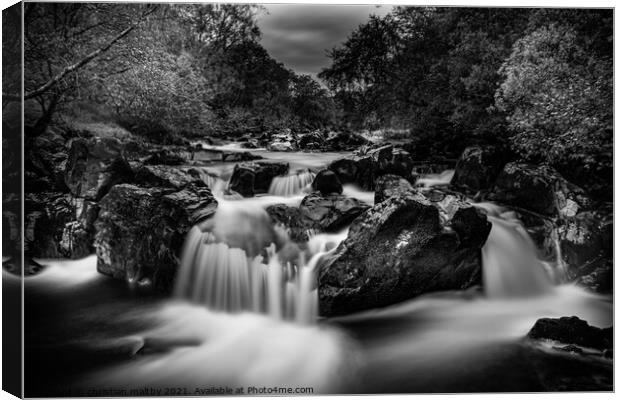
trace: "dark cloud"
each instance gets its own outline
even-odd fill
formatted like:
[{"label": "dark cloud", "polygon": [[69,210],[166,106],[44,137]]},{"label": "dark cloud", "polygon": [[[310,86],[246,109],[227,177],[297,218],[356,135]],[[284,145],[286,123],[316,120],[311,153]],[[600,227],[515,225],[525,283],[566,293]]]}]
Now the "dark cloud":
[{"label": "dark cloud", "polygon": [[342,5],[338,6],[324,5],[289,5],[264,5],[267,11],[258,18],[258,23],[262,33],[261,43],[273,57],[298,73],[308,74],[315,76],[324,67],[328,66],[330,62],[326,55],[326,51],[342,43],[355,28],[366,21],[370,14],[385,15],[391,10],[391,6],[355,5],[350,6]]}]

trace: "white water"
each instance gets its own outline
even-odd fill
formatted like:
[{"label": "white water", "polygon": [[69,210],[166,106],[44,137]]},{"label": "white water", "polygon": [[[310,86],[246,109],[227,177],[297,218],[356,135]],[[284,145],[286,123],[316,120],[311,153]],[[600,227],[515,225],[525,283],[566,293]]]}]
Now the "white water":
[{"label": "white water", "polygon": [[[267,314],[276,319],[293,320],[302,324],[312,323],[317,319],[318,303],[316,267],[318,261],[346,237],[346,233],[335,235],[315,235],[309,242],[306,250],[299,249],[289,239],[285,232],[280,231],[273,227],[263,207],[281,201],[279,197],[265,196],[241,201],[222,201],[214,217],[199,226],[192,228],[186,240],[182,254],[181,264],[174,292],[177,298],[187,299],[195,303],[204,305],[210,309],[231,312],[250,311]],[[297,249],[293,256],[291,261],[291,249]],[[297,202],[289,197],[288,201]]]},{"label": "white water", "polygon": [[546,264],[537,257],[536,246],[523,225],[514,213],[491,203],[482,203],[475,205],[485,211],[489,220],[492,224],[492,228],[488,238],[482,249],[483,277],[483,285],[486,295],[491,298],[504,297],[526,297],[543,295],[552,292],[554,288],[553,277],[549,275]]},{"label": "white water", "polygon": [[273,178],[273,179],[268,192],[273,195],[288,197],[300,194],[308,190],[308,188],[312,183],[315,177],[314,173],[308,170],[304,170],[297,173],[285,176],[280,176]]},{"label": "white water", "polygon": [[[175,290],[176,299],[143,303],[133,300],[114,300],[106,284],[113,282],[96,271],[96,257],[73,261],[39,261],[48,266],[40,274],[26,279],[26,293],[47,293],[36,308],[44,309],[62,296],[62,313],[53,315],[54,320],[71,321],[72,326],[53,337],[53,344],[76,343],[86,347],[112,347],[128,342],[136,351],[151,342],[167,343],[165,350],[141,354],[75,379],[75,386],[122,388],[189,388],[191,396],[195,388],[250,386],[314,387],[314,394],[324,393],[437,391],[438,386],[444,393],[461,389],[461,381],[493,388],[493,382],[487,382],[488,371],[500,371],[506,383],[518,382],[517,370],[503,351],[521,340],[538,318],[576,315],[595,326],[608,327],[614,318],[611,298],[590,293],[573,285],[554,286],[549,266],[537,258],[533,243],[513,213],[489,203],[476,205],[486,211],[494,227],[483,249],[483,295],[472,291],[431,294],[392,306],[313,324],[317,316],[316,263],[346,237],[346,231],[336,235],[315,235],[304,248],[292,251],[286,234],[270,226],[264,208],[277,202],[297,206],[304,194],[288,197],[270,195],[232,201],[221,197],[215,217],[193,228],[187,239]],[[371,193],[345,186],[345,194],[372,203]],[[52,327],[46,319],[44,323],[30,322],[32,331],[44,325],[44,338]],[[131,334],[119,333],[119,327],[140,326]],[[150,320],[153,326],[143,327]]]},{"label": "white water", "polygon": [[427,174],[422,176],[416,180],[416,186],[431,187],[433,186],[448,185],[452,179],[454,175],[454,170],[446,170],[440,173],[431,174]]}]

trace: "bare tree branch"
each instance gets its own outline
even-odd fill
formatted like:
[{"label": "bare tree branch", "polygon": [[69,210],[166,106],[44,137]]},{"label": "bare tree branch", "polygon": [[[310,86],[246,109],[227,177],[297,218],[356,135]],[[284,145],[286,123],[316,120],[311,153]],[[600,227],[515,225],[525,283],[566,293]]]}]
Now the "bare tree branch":
[{"label": "bare tree branch", "polygon": [[76,71],[100,55],[108,50],[117,42],[126,36],[137,27],[143,18],[155,11],[156,7],[153,7],[142,15],[138,21],[134,24],[122,31],[105,45],[90,53],[76,63],[66,67],[59,73],[39,88],[24,94],[24,97],[14,94],[2,93],[3,100],[14,101],[28,100],[44,93],[54,86],[67,75]]}]

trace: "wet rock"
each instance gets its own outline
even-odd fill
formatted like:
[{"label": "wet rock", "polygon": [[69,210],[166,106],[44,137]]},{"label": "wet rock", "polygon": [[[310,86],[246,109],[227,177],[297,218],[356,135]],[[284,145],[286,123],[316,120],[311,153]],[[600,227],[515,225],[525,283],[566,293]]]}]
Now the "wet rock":
[{"label": "wet rock", "polygon": [[98,218],[95,224],[97,231],[94,244],[98,258],[97,269],[103,274],[131,282],[148,280],[157,290],[168,291],[172,289],[175,275],[178,268],[181,249],[187,233],[193,225],[211,216],[217,207],[217,203],[208,188],[190,185],[180,190],[165,188],[146,188],[128,184],[115,185],[106,196],[99,202],[100,210]]},{"label": "wet rock", "polygon": [[558,221],[557,233],[563,259],[567,266],[569,278],[577,280],[581,284],[591,289],[601,292],[610,291],[612,287],[613,253],[613,215],[610,211],[598,210],[582,212],[570,217],[563,218]]},{"label": "wet rock", "polygon": [[145,165],[138,168],[135,173],[135,183],[139,185],[148,187],[153,186],[175,188],[179,189],[190,184],[198,186],[204,185],[204,182],[195,174],[193,174],[186,169],[162,165]]},{"label": "wet rock", "polygon": [[178,153],[173,152],[172,150],[166,149],[156,149],[158,150],[151,151],[149,156],[143,162],[148,165],[181,165],[187,162],[187,158]]},{"label": "wet rock", "polygon": [[574,345],[566,345],[568,346],[558,347],[554,346],[553,348],[557,350],[563,351],[565,352],[578,354],[580,355],[584,353],[582,348],[579,347]]},{"label": "wet rock", "polygon": [[27,257],[50,258],[60,258],[65,256],[61,250],[60,243],[62,241],[65,225],[75,219],[74,205],[74,201],[71,195],[63,193],[51,192],[45,192],[41,193],[26,193],[24,199],[24,250]]},{"label": "wet rock", "polygon": [[233,151],[226,152],[226,151],[222,153],[222,161],[227,162],[234,162],[251,161],[261,159],[264,157],[247,152]]},{"label": "wet rock", "polygon": [[344,228],[370,207],[357,199],[347,197],[343,195],[333,194],[324,196],[317,193],[313,193],[305,197],[302,201],[299,207],[301,217],[307,227],[324,232],[336,232]]},{"label": "wet rock", "polygon": [[380,177],[377,181],[375,188],[375,195],[374,200],[375,204],[379,203],[391,197],[404,194],[413,190],[412,185],[405,179],[399,176],[388,174]]},{"label": "wet rock", "polygon": [[528,333],[527,337],[531,339],[542,340],[551,340],[563,343],[570,344],[603,350],[612,346],[613,342],[613,331],[612,327],[603,329],[591,326],[585,321],[574,316],[572,317],[550,318],[543,318],[539,319]]},{"label": "wet rock", "polygon": [[324,147],[325,143],[325,136],[319,131],[314,131],[301,136],[298,141],[298,145],[300,149],[307,150],[315,150]]},{"label": "wet rock", "polygon": [[356,219],[351,225],[347,239],[341,243],[335,253],[326,259],[319,272],[319,291],[320,313],[324,316],[334,316],[392,304],[429,292],[441,290],[462,290],[480,283],[481,273],[480,249],[488,236],[491,226],[485,215],[467,203],[451,197],[442,204],[434,203],[421,194],[414,192],[392,197],[380,202]]},{"label": "wet rock", "polygon": [[337,175],[333,171],[329,170],[323,170],[318,172],[312,184],[312,189],[319,192],[324,195],[335,194],[342,194],[343,188],[341,183]]},{"label": "wet rock", "polygon": [[79,221],[73,221],[66,224],[63,230],[62,238],[59,244],[59,248],[64,257],[75,259],[82,258],[94,253],[93,243],[94,237],[94,232],[87,230]]},{"label": "wet rock", "polygon": [[295,150],[293,143],[289,141],[284,141],[286,142],[274,142],[270,144],[267,146],[267,150],[277,152],[291,152]]},{"label": "wet rock", "polygon": [[249,162],[235,165],[229,184],[229,188],[245,197],[252,197],[257,193],[267,193],[274,177],[287,174],[289,167],[288,163]]},{"label": "wet rock", "polygon": [[304,242],[308,240],[312,231],[312,227],[303,218],[299,208],[289,206],[285,204],[277,204],[267,207],[266,211],[271,218],[274,224],[281,226],[286,230],[291,240],[298,242]]},{"label": "wet rock", "polygon": [[90,139],[74,139],[71,145],[64,173],[64,182],[74,196],[97,200],[104,196],[109,188],[118,183],[131,182],[133,175],[128,163],[122,157],[122,145],[119,140],[112,138],[92,138]]},{"label": "wet rock", "polygon": [[[64,181],[64,170],[68,155],[68,148],[65,146],[66,140],[60,133],[48,128],[42,135],[31,138],[25,138],[24,171],[24,179],[25,191],[31,193],[47,191],[54,191],[58,192],[67,191],[67,187]],[[4,162],[3,156],[3,171],[11,171],[11,160],[10,153],[17,147],[13,147],[2,154],[7,154],[7,162]],[[22,167],[19,164],[17,171],[17,174]],[[20,147],[21,143],[15,145]],[[3,145],[6,143],[3,138]]]},{"label": "wet rock", "polygon": [[505,164],[509,161],[506,153],[493,146],[473,146],[465,149],[458,161],[456,166],[454,175],[450,183],[452,187],[458,190],[463,190],[471,192],[476,192],[485,189],[490,189],[494,183]]},{"label": "wet rock", "polygon": [[512,162],[505,166],[497,179],[491,199],[508,205],[520,207],[544,215],[551,216],[570,217],[591,207],[591,201],[585,194],[583,190],[567,181],[551,167]]},{"label": "wet rock", "polygon": [[257,139],[249,139],[241,145],[243,146],[241,147],[251,149],[255,149],[260,147],[260,145]]},{"label": "wet rock", "polygon": [[360,146],[368,143],[369,141],[361,135],[350,132],[330,132],[327,139],[325,141],[325,147],[327,151],[349,151],[354,150]]},{"label": "wet rock", "polygon": [[607,349],[603,351],[603,357],[609,359],[613,359],[613,349]]},{"label": "wet rock", "polygon": [[351,156],[341,159],[336,160],[330,164],[328,168],[337,174],[342,183],[353,183],[366,190],[374,190],[376,181],[381,175],[390,174],[401,176],[408,180],[411,178],[411,173],[414,163],[408,153],[401,149],[394,149],[391,145],[387,145],[369,150],[366,154],[357,156]]},{"label": "wet rock", "polygon": [[293,207],[282,204],[270,205],[266,210],[274,223],[284,227],[293,241],[300,242],[306,242],[312,234],[324,232],[336,232],[343,229],[366,210],[370,207],[359,200],[336,194],[322,196],[318,193],[313,193],[303,199],[299,207]]}]

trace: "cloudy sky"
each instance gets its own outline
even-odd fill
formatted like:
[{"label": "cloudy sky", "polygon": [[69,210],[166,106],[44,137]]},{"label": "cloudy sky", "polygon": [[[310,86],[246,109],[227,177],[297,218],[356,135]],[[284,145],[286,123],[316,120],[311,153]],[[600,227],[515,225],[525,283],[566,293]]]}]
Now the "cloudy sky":
[{"label": "cloudy sky", "polygon": [[330,60],[326,56],[326,50],[333,48],[345,40],[351,31],[367,20],[370,14],[385,15],[391,10],[391,6],[355,5],[342,5],[338,6],[326,5],[270,5],[264,4],[268,14],[264,13],[258,17],[258,24],[262,33],[261,43],[273,57],[298,73],[309,74],[314,77],[324,67],[330,65]]}]

